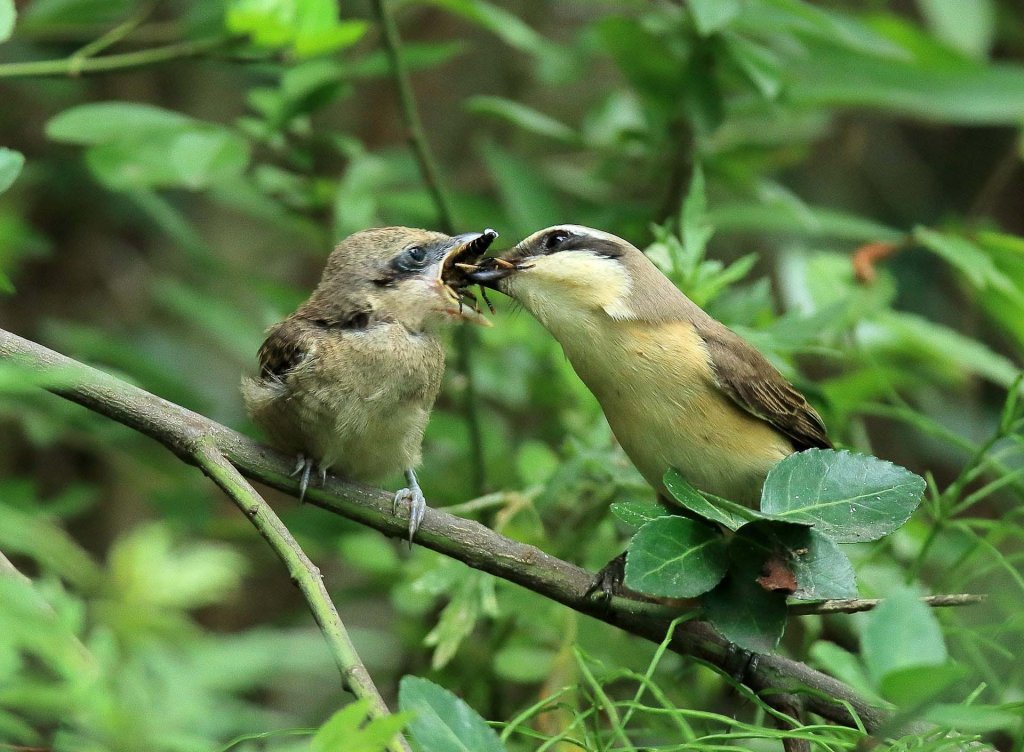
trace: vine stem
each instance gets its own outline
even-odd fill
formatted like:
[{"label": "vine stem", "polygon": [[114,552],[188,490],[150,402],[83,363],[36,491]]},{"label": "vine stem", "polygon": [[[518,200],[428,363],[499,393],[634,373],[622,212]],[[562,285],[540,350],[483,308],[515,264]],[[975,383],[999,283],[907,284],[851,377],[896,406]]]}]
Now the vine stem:
[{"label": "vine stem", "polygon": [[[196,442],[192,455],[195,462],[231,499],[252,523],[285,566],[293,582],[299,589],[305,599],[341,673],[344,685],[359,699],[367,700],[371,717],[388,716],[389,711],[356,650],[335,606],[326,589],[320,571],[304,552],[290,532],[268,504],[219,450],[211,437],[207,436]],[[388,746],[389,752],[411,752],[410,747],[401,735],[397,735]]]},{"label": "vine stem", "polygon": [[[386,4],[387,0],[372,0],[373,9],[381,29],[385,48],[390,63],[398,94],[399,106],[411,149],[419,167],[422,178],[437,212],[440,229],[450,235],[455,233],[455,221],[451,202],[444,187],[438,166],[424,129],[407,69],[401,55],[401,39],[395,22]],[[476,340],[475,332],[466,326],[459,326],[455,332],[456,368],[463,380],[463,412],[466,423],[472,460],[473,483],[476,494],[481,495],[486,491],[486,462],[471,354]]]},{"label": "vine stem", "polygon": [[199,40],[180,42],[132,52],[93,57],[83,57],[81,52],[63,59],[5,63],[0,64],[0,78],[44,77],[49,76],[75,76],[85,74],[140,68],[173,60],[199,56],[237,42],[237,37],[216,36]]}]

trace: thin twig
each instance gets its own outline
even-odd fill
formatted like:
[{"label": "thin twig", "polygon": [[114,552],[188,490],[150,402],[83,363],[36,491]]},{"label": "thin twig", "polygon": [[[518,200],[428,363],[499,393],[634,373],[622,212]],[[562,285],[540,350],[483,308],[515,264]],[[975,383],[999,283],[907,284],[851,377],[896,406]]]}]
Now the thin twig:
[{"label": "thin twig", "polygon": [[[421,120],[408,73],[401,55],[401,41],[396,24],[386,5],[386,0],[373,0],[374,11],[380,25],[386,50],[398,92],[400,110],[410,146],[419,166],[422,178],[437,212],[440,229],[450,235],[455,233],[454,213]],[[461,326],[455,332],[456,368],[463,381],[463,411],[468,433],[474,489],[478,495],[486,491],[486,459],[483,448],[482,429],[477,402],[476,387],[472,365],[472,353],[477,334],[467,326]]]},{"label": "thin twig", "polygon": [[133,52],[86,58],[74,55],[64,59],[7,63],[0,64],[0,78],[59,76],[68,76],[139,68],[183,58],[197,57],[238,42],[237,38],[219,36],[192,41],[180,42]]},{"label": "thin twig", "polygon": [[[297,496],[297,482],[289,476],[295,459],[258,443],[214,421],[6,331],[0,330],[0,359],[20,363],[34,379],[53,377],[46,389],[156,439],[186,462],[194,463],[197,444],[208,440],[247,477]],[[594,574],[534,547],[502,536],[476,522],[428,507],[416,539],[419,544],[521,586],[585,614],[660,645],[672,620],[645,613],[642,604],[617,598],[610,604],[597,603],[588,593]],[[893,718],[890,711],[871,704],[847,685],[800,662],[778,655],[763,655],[746,667],[740,680],[755,692],[784,692],[804,695],[807,710],[839,724],[856,727],[861,724],[870,732],[883,727]],[[405,538],[408,524],[392,513],[393,493],[330,477],[322,488],[310,488],[305,498],[312,503],[396,538]],[[731,645],[704,622],[691,621],[678,625],[668,648],[726,671],[735,670]]]},{"label": "thin twig", "polygon": [[[843,613],[854,613],[871,610],[879,605],[884,599],[837,599],[816,603],[791,605],[788,612],[793,615],[819,615]],[[985,602],[987,596],[983,594],[941,594],[920,598],[921,602],[932,607],[955,607],[979,604]]]},{"label": "thin twig", "polygon": [[[196,463],[237,505],[271,547],[287,569],[291,578],[303,595],[325,639],[342,676],[344,685],[358,698],[368,700],[371,715],[378,717],[388,715],[389,711],[358,654],[340,617],[324,585],[320,571],[306,555],[285,525],[266,502],[217,448],[212,436],[196,442],[193,455]],[[394,752],[411,752],[408,743],[398,734],[388,748]]]}]

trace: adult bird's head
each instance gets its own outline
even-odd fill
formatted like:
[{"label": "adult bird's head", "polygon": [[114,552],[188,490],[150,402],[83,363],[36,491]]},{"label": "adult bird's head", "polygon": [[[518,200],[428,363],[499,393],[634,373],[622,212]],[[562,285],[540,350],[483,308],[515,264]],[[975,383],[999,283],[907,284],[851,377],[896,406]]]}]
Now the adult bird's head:
[{"label": "adult bird's head", "polygon": [[341,242],[329,256],[321,281],[300,312],[307,317],[318,317],[333,325],[346,325],[358,328],[374,320],[390,320],[401,324],[411,331],[421,331],[443,320],[464,319],[487,323],[473,308],[462,304],[459,294],[446,283],[445,278],[453,264],[475,262],[498,235],[492,230],[455,236],[427,230],[403,227],[383,227],[357,232]]},{"label": "adult bird's head", "polygon": [[613,319],[657,321],[667,318],[666,305],[677,314],[679,306],[693,306],[641,251],[624,239],[596,229],[575,225],[557,225],[532,234],[498,259],[482,262],[479,270],[466,275],[471,282],[494,288],[518,300],[555,334],[566,325],[578,325],[581,316],[609,317]]}]

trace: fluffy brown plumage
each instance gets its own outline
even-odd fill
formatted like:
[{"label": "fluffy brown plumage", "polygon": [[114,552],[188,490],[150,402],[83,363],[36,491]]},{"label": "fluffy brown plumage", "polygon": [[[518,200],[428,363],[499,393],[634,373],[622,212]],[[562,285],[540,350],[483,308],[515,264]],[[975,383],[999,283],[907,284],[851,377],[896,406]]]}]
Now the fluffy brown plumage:
[{"label": "fluffy brown plumage", "polygon": [[250,415],[277,448],[299,455],[303,494],[314,464],[324,475],[329,468],[348,479],[370,482],[404,471],[410,486],[396,494],[396,503],[410,501],[410,538],[414,533],[426,506],[413,471],[421,459],[421,442],[429,414],[439,390],[444,367],[444,351],[436,333],[440,323],[476,315],[463,307],[441,279],[442,270],[457,257],[480,255],[496,234],[490,232],[456,237],[414,228],[390,227],[358,232],[345,240],[331,253],[317,289],[292,315],[270,329],[259,351],[259,376],[243,378],[242,392]]}]

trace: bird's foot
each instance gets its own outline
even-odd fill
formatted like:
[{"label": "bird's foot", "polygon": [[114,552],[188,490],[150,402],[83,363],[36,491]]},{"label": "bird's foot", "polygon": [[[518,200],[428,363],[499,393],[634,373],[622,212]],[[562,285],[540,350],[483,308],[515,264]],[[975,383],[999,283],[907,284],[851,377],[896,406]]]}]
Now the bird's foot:
[{"label": "bird's foot", "polygon": [[605,565],[595,576],[591,584],[585,593],[585,597],[596,596],[598,600],[609,602],[613,596],[623,595],[624,587],[626,552],[623,552]]},{"label": "bird's foot", "polygon": [[298,457],[296,466],[289,477],[300,475],[299,502],[302,503],[308,487],[311,473],[316,469],[320,479],[320,486],[322,487],[326,484],[327,466],[318,466],[314,460],[301,453]]},{"label": "bird's foot", "polygon": [[737,683],[746,683],[748,675],[756,671],[758,660],[758,654],[729,642],[723,667]]},{"label": "bird's foot", "polygon": [[419,486],[414,472],[410,468],[405,474],[409,487],[399,490],[395,495],[393,502],[393,515],[398,516],[399,506],[403,503],[409,503],[408,541],[411,547],[414,536],[424,518],[427,507],[426,500]]}]

